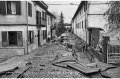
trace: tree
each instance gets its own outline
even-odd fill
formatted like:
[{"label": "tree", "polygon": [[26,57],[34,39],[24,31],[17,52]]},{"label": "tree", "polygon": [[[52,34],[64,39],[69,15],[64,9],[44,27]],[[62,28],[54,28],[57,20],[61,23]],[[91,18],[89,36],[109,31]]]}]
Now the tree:
[{"label": "tree", "polygon": [[108,4],[110,6],[108,10],[106,11],[104,15],[106,18],[108,22],[109,31],[111,31],[109,32],[115,31],[119,29],[120,29],[120,1],[109,1]]},{"label": "tree", "polygon": [[56,29],[56,32],[57,36],[61,36],[60,35],[65,32],[64,21],[64,17],[62,12],[61,11],[60,19],[58,25]]}]

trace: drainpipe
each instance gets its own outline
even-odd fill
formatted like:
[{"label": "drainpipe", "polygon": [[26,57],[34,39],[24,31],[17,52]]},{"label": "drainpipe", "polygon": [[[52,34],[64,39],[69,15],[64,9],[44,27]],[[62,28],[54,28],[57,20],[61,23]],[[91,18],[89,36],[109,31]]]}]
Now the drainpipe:
[{"label": "drainpipe", "polygon": [[88,8],[89,6],[88,5],[90,4],[86,3],[87,7],[86,18],[85,17],[86,24],[85,22],[86,30],[86,51],[87,49],[87,43],[89,39],[88,38],[89,34],[88,36],[88,13],[89,9]]},{"label": "drainpipe", "polygon": [[28,5],[28,2],[26,0],[26,14],[27,26],[27,55],[28,53],[28,7],[27,9]]}]

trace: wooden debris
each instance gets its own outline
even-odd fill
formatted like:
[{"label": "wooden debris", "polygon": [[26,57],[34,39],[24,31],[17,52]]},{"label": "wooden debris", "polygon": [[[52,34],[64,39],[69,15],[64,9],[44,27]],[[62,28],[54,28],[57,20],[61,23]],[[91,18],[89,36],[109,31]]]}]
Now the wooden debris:
[{"label": "wooden debris", "polygon": [[98,62],[97,65],[98,69],[99,67],[101,72],[102,71],[113,68],[115,68],[117,67],[106,63],[100,62]]},{"label": "wooden debris", "polygon": [[103,72],[100,72],[103,77],[106,78],[112,78],[112,76],[106,73],[108,72],[104,71],[101,71]]},{"label": "wooden debris", "polygon": [[79,64],[75,63],[73,64],[68,64],[68,66],[72,68],[85,74],[89,74],[97,72],[99,72],[99,68],[93,68],[85,67]]},{"label": "wooden debris", "polygon": [[66,56],[68,57],[62,57],[57,60],[56,60],[51,63],[55,63],[53,64],[58,63],[69,61],[75,61],[74,57],[70,56]]}]

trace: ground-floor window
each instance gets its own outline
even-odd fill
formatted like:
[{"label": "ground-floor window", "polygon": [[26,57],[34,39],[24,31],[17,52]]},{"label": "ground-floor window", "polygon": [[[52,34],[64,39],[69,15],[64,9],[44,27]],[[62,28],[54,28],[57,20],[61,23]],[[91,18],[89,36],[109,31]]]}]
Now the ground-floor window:
[{"label": "ground-floor window", "polygon": [[5,46],[3,47],[8,46],[23,46],[23,40],[22,35],[22,31],[2,31],[2,46]]},{"label": "ground-floor window", "polygon": [[28,31],[28,44],[30,44],[34,43],[34,31]]}]

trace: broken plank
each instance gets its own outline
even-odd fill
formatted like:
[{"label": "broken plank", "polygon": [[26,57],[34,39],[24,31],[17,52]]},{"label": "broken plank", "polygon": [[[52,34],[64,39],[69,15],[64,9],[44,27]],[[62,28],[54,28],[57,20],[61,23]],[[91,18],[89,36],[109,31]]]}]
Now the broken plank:
[{"label": "broken plank", "polygon": [[112,76],[106,73],[108,72],[104,71],[101,71],[103,72],[100,72],[103,77],[106,78],[112,78]]},{"label": "broken plank", "polygon": [[101,62],[98,62],[97,65],[98,69],[99,67],[101,72],[102,71],[113,68],[116,68],[116,66],[113,66],[113,65]]},{"label": "broken plank", "polygon": [[71,56],[69,56],[60,58],[59,59],[52,62],[52,63],[56,64],[54,63],[60,63],[68,61],[74,62],[75,60],[75,58]]},{"label": "broken plank", "polygon": [[98,72],[90,75],[92,79],[93,78],[105,78],[99,73],[101,72]]},{"label": "broken plank", "polygon": [[99,68],[93,68],[85,67],[79,64],[75,63],[71,64],[68,64],[68,66],[72,68],[85,74],[91,74],[92,73],[99,72]]}]

